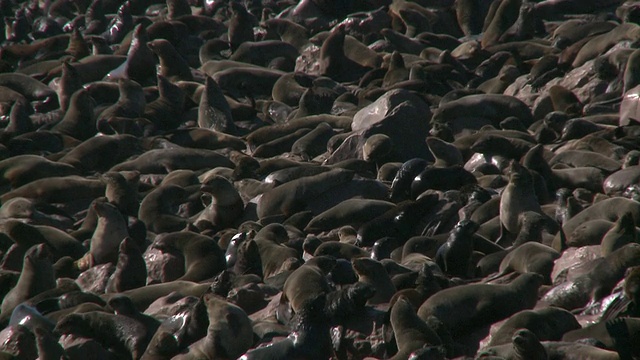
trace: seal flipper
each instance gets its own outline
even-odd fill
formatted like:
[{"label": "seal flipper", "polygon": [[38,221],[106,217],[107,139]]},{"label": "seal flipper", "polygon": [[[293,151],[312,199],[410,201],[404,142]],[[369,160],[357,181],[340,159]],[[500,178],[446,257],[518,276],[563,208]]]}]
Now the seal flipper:
[{"label": "seal flipper", "polygon": [[198,109],[198,126],[202,128],[207,128],[232,135],[237,134],[237,129],[232,116],[231,109],[218,84],[211,77],[207,76],[204,90],[202,93],[200,103]]},{"label": "seal flipper", "polygon": [[625,296],[624,293],[620,293],[619,296],[615,297],[610,303],[602,314],[600,321],[604,321],[615,320],[621,314],[627,311],[632,303],[630,299]]},{"label": "seal flipper", "polygon": [[277,308],[276,309],[276,319],[281,323],[286,325],[287,324],[291,324],[294,317],[294,314],[290,304],[287,300],[287,302],[281,300]]},{"label": "seal flipper", "polygon": [[607,322],[606,324],[606,328],[609,335],[613,340],[615,349],[617,352],[621,360],[633,360],[632,345],[632,341],[636,341],[630,338],[629,330],[625,321],[623,318],[618,318]]},{"label": "seal flipper", "polygon": [[503,223],[501,223],[500,234],[498,238],[495,242],[497,244],[505,248],[511,245],[515,239],[514,234],[513,234],[508,231]]}]

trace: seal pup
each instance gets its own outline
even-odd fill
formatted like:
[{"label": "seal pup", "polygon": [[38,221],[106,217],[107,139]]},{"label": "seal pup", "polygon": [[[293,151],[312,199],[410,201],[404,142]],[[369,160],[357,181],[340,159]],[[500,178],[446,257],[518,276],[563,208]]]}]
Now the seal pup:
[{"label": "seal pup", "polygon": [[[346,285],[340,289],[327,294],[327,300],[325,310],[326,315],[332,320],[330,322],[332,326],[346,326],[352,319],[357,318],[366,312],[366,302],[375,294],[375,290],[373,286],[359,282],[356,282],[352,284]],[[330,275],[335,274],[335,267],[334,269]]]},{"label": "seal pup", "polygon": [[447,241],[438,248],[435,258],[437,264],[443,271],[449,275],[464,278],[469,276],[470,263],[474,247],[474,240],[473,235],[479,228],[478,224],[470,220],[462,220],[456,224],[454,228],[450,233]]},{"label": "seal pup", "polygon": [[326,304],[326,294],[319,294],[305,301],[293,321],[292,331],[286,339],[273,343],[268,346],[252,349],[240,357],[239,360],[245,360],[276,359],[280,360],[302,358],[324,359],[328,360],[332,354],[332,342],[330,334],[330,327],[328,319],[324,311]]}]

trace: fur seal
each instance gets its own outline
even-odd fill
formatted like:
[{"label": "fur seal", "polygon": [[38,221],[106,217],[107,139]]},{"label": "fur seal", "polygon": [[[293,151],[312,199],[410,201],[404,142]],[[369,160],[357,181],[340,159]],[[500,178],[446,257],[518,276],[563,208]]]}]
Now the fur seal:
[{"label": "fur seal", "polygon": [[594,304],[610,294],[617,282],[623,278],[627,268],[638,265],[638,260],[637,255],[640,251],[640,244],[634,243],[630,243],[614,251],[606,257],[595,263],[593,267],[586,273],[579,276],[575,279],[562,283],[551,289],[543,296],[541,300],[550,305],[559,307],[571,310],[581,308],[590,304]]},{"label": "fur seal", "polygon": [[106,286],[106,293],[118,293],[124,291],[141,287],[146,285],[147,271],[145,263],[140,250],[130,237],[126,237],[119,243],[119,253],[115,271],[111,276]]},{"label": "fur seal", "polygon": [[320,74],[326,76],[330,77],[335,80],[341,82],[346,82],[353,81],[359,78],[370,69],[362,65],[347,57],[344,50],[345,38],[345,33],[342,28],[336,27],[324,41],[320,50]]},{"label": "fur seal", "polygon": [[520,274],[525,273],[535,273],[544,277],[545,284],[551,284],[551,274],[555,260],[560,257],[560,253],[548,246],[533,241],[527,242],[518,246],[506,255],[500,264],[499,273],[491,278],[495,279],[511,272],[515,272]]},{"label": "fur seal", "polygon": [[116,264],[118,251],[121,241],[129,236],[128,227],[123,216],[115,206],[107,202],[101,201],[97,201],[92,204],[94,210],[98,216],[98,222],[91,239],[89,252],[82,258],[77,261],[76,266],[82,271],[86,270],[94,266],[111,262]]},{"label": "fur seal", "polygon": [[104,173],[101,177],[102,181],[106,183],[105,196],[107,200],[118,208],[123,215],[132,216],[137,216],[138,214],[140,204],[139,200],[138,189],[140,174],[136,171],[128,173],[110,172]]},{"label": "fur seal", "polygon": [[332,170],[332,171],[309,177],[294,180],[270,190],[263,195],[258,204],[257,213],[260,218],[278,214],[291,215],[296,212],[302,210],[308,201],[331,188],[350,181],[353,177],[354,173],[350,171],[340,169]]},{"label": "fur seal", "polygon": [[509,183],[502,194],[500,202],[500,221],[502,225],[509,233],[518,234],[518,217],[522,212],[531,211],[542,214],[542,210],[534,191],[533,184],[533,180],[529,170],[523,167],[512,160],[510,167],[510,176]]},{"label": "fur seal", "polygon": [[158,73],[171,81],[176,81],[180,80],[187,81],[193,81],[193,76],[190,68],[188,64],[169,41],[165,39],[155,39],[147,43],[147,47],[159,58],[159,69]]},{"label": "fur seal", "polygon": [[604,236],[601,241],[601,254],[605,257],[619,248],[627,244],[636,242],[637,237],[635,223],[631,213],[626,213],[617,220],[615,224]]},{"label": "fur seal", "polygon": [[207,316],[209,323],[205,337],[191,344],[185,353],[178,354],[175,358],[185,360],[203,358],[211,359],[224,358],[233,359],[237,358],[250,348],[253,341],[253,332],[250,319],[247,315],[241,308],[226,301],[213,294],[204,294],[203,301],[206,305]]},{"label": "fur seal", "polygon": [[[474,284],[462,285],[442,290],[428,298],[418,309],[418,314],[421,319],[425,320],[432,315],[436,317],[444,323],[454,336],[458,334],[466,334],[505,318],[517,312],[534,306],[537,300],[538,289],[542,284],[542,279],[540,275],[528,273],[520,276],[507,285]],[[472,308],[466,305],[469,312],[456,311],[462,303],[473,304]]]},{"label": "fur seal", "polygon": [[241,243],[238,247],[235,263],[233,265],[233,272],[237,275],[254,274],[263,279],[262,261],[260,257],[260,251],[256,242],[251,239],[247,239]]},{"label": "fur seal", "polygon": [[[562,229],[565,234],[570,234],[582,224],[590,220],[601,219],[611,221],[616,221],[627,212],[631,212],[634,219],[640,219],[640,205],[632,200],[620,197],[614,197],[597,202],[580,212],[563,224]],[[553,246],[556,250],[560,249],[560,242],[559,235],[556,235],[553,241]]]},{"label": "fur seal", "polygon": [[184,228],[188,220],[175,214],[173,207],[187,200],[187,192],[183,188],[176,185],[168,185],[166,186],[161,186],[153,190],[146,195],[141,202],[138,214],[138,218],[144,222],[149,230],[156,233],[178,231]]},{"label": "fur seal", "polygon": [[68,110],[70,99],[73,93],[82,88],[79,75],[74,67],[68,62],[63,62],[63,69],[58,86],[58,97],[60,105],[60,110],[67,112],[66,111]]},{"label": "fur seal", "polygon": [[[107,135],[91,138],[84,141],[71,150],[58,160],[59,162],[71,165],[77,168],[84,173],[95,171],[103,172],[132,156],[141,153],[141,148],[139,139],[131,135]],[[109,153],[111,156],[105,158],[104,153]]]},{"label": "fur seal", "polygon": [[[505,356],[510,359],[520,359],[545,360],[550,358],[550,357],[545,348],[534,333],[527,329],[520,329],[514,333],[509,346],[495,348],[490,348],[481,352],[479,358],[485,358],[486,355],[492,355]],[[510,350],[506,348],[511,347]]]},{"label": "fur seal", "polygon": [[18,304],[39,294],[45,291],[55,288],[56,286],[52,264],[49,258],[50,254],[46,244],[39,244],[30,248],[25,255],[22,270],[17,283],[5,296],[0,307],[0,312],[2,319],[8,320],[13,310]]},{"label": "fur seal", "polygon": [[363,224],[358,230],[357,241],[360,246],[369,246],[377,240],[386,236],[395,237],[399,238],[403,242],[414,234],[414,228],[422,217],[427,214],[438,201],[437,195],[431,194],[421,197],[415,201],[407,200],[400,203],[394,208],[389,210],[383,214]]},{"label": "fur seal", "polygon": [[316,233],[321,231],[325,231],[338,228],[342,226],[349,225],[355,227],[359,226],[371,219],[381,215],[394,207],[393,203],[381,200],[355,199],[349,199],[314,217],[305,228],[306,232]]},{"label": "fur seal", "polygon": [[348,260],[358,257],[368,257],[370,253],[354,245],[346,243],[335,241],[326,241],[321,244],[317,247],[313,253],[314,257],[317,256],[326,255]]},{"label": "fur seal", "polygon": [[0,86],[5,86],[23,95],[29,100],[39,100],[51,97],[57,97],[55,91],[41,82],[27,75],[19,73],[4,73],[0,75]]},{"label": "fur seal", "polygon": [[307,300],[303,303],[301,308],[294,318],[291,335],[285,339],[266,346],[250,350],[239,358],[242,360],[281,359],[307,358],[322,359],[330,359],[332,352],[329,320],[325,314],[326,302],[326,294],[321,294]]},{"label": "fur seal", "polygon": [[390,311],[390,319],[398,349],[398,352],[391,359],[406,359],[410,353],[427,345],[434,346],[442,345],[442,341],[434,330],[431,329],[422,319],[418,317],[410,302],[406,298],[401,296],[395,303]]},{"label": "fur seal", "polygon": [[141,84],[145,84],[156,75],[155,72],[155,59],[153,53],[147,45],[149,38],[146,28],[143,24],[137,24],[133,30],[131,41],[127,54],[127,59],[123,64],[124,68],[124,72],[128,78]]},{"label": "fur seal", "polygon": [[631,357],[638,356],[640,349],[634,339],[637,339],[640,328],[640,322],[635,318],[617,318],[606,321],[601,321],[581,329],[576,329],[565,334],[562,339],[563,341],[572,342],[588,338],[594,339],[600,342],[605,348],[617,351],[622,357],[626,355]]},{"label": "fur seal", "polygon": [[553,307],[547,307],[538,309],[521,311],[509,317],[491,337],[487,347],[505,344],[508,344],[517,330],[525,328],[533,332],[540,341],[558,341],[563,339],[563,335],[570,333],[574,330],[581,328],[574,315],[564,309]]},{"label": "fur seal", "polygon": [[23,259],[26,252],[34,245],[41,243],[46,244],[51,253],[53,263],[63,257],[68,256],[74,259],[79,259],[85,254],[86,250],[82,244],[74,238],[61,230],[49,226],[37,225],[30,225],[17,220],[7,220],[4,224],[4,231],[9,238],[14,241],[14,244],[6,250],[2,259],[1,265],[3,269],[19,271],[23,265]]},{"label": "fur seal", "polygon": [[500,2],[488,25],[484,32],[481,44],[483,48],[487,48],[498,43],[502,35],[515,23],[518,18],[518,16],[522,2],[519,0],[510,0],[508,1]]},{"label": "fur seal", "polygon": [[369,258],[354,258],[352,261],[352,265],[358,277],[358,281],[363,283],[372,285],[375,289],[375,295],[367,301],[367,304],[372,305],[380,304],[389,302],[396,291],[396,289],[391,280],[388,274],[380,262]]},{"label": "fur seal", "polygon": [[125,161],[111,168],[110,171],[138,171],[142,174],[165,174],[178,169],[200,170],[204,168],[226,167],[232,169],[236,167],[231,160],[217,151],[212,150],[177,147],[169,149],[157,149],[149,150],[134,159]]},{"label": "fur seal", "polygon": [[327,148],[327,144],[329,140],[335,133],[332,127],[327,123],[324,122],[317,125],[315,129],[300,138],[294,142],[291,148],[291,152],[294,154],[299,155],[307,159],[311,159],[325,152]]},{"label": "fur seal", "polygon": [[163,130],[176,128],[181,125],[183,111],[187,99],[185,92],[162,75],[157,74],[157,85],[159,97],[152,101],[146,104],[142,117],[150,121],[157,128]]},{"label": "fur seal", "polygon": [[69,101],[69,107],[65,113],[64,117],[52,127],[52,130],[67,135],[71,136],[79,140],[86,140],[97,133],[96,124],[96,118],[94,114],[94,109],[96,105],[95,100],[91,97],[89,92],[85,89],[79,89],[72,94]]},{"label": "fur seal", "polygon": [[116,103],[105,109],[101,112],[96,121],[99,122],[107,120],[113,117],[137,118],[143,116],[146,102],[142,87],[137,82],[126,79],[119,79],[118,81],[119,97]]},{"label": "fur seal", "polygon": [[292,315],[300,312],[306,302],[320,295],[329,293],[331,290],[327,277],[328,273],[332,270],[336,263],[335,258],[328,256],[319,256],[310,260],[292,272],[284,283],[283,292],[280,301],[280,306],[277,315],[280,320],[286,323],[290,320]]},{"label": "fur seal", "polygon": [[153,247],[163,251],[169,251],[174,250],[182,253],[185,263],[185,269],[184,274],[176,280],[191,281],[201,281],[211,278],[226,269],[226,263],[223,252],[218,245],[216,241],[209,237],[188,231],[179,231],[157,235],[152,245]]},{"label": "fur seal", "polygon": [[223,228],[233,226],[240,217],[244,211],[244,204],[238,192],[228,180],[221,176],[215,176],[206,179],[200,189],[203,202],[208,201],[205,208],[193,221],[196,226],[201,227],[200,222],[205,222],[209,225],[215,228]]},{"label": "fur seal", "polygon": [[283,245],[289,238],[286,230],[282,224],[268,224],[255,235],[254,240],[259,247],[260,255],[262,262],[264,278],[265,280],[272,276],[276,275],[282,267],[285,262],[290,258],[300,259],[301,255],[294,249]]},{"label": "fur seal", "polygon": [[140,322],[125,316],[112,314],[96,311],[79,314],[70,314],[61,319],[56,325],[55,332],[62,334],[71,334],[89,337],[97,341],[107,347],[113,347],[118,355],[139,359],[143,354],[153,334]]},{"label": "fur seal", "polygon": [[99,197],[104,194],[104,184],[99,180],[89,179],[73,175],[71,176],[56,176],[35,180],[6,193],[3,194],[0,198],[3,203],[13,198],[20,197],[51,203],[57,203],[80,202]]}]

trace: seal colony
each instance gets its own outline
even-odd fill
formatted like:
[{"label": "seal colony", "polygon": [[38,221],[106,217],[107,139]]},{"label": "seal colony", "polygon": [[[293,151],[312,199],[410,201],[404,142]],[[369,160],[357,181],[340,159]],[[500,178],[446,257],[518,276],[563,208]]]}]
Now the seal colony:
[{"label": "seal colony", "polygon": [[640,110],[639,39],[640,3],[620,0],[467,0],[233,1],[143,0],[13,1],[0,1],[6,28],[0,40],[0,357],[26,359],[441,359],[464,358],[536,359],[640,359]]}]

